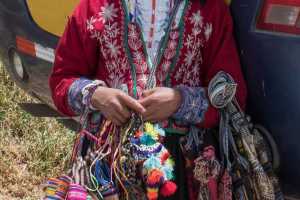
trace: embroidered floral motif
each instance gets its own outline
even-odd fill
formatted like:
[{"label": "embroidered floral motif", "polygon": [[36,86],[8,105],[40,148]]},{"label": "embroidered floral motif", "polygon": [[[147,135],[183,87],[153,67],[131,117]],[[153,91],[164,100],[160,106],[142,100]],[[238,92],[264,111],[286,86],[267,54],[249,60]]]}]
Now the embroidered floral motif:
[{"label": "embroidered floral motif", "polygon": [[121,32],[120,28],[119,28],[117,23],[107,23],[109,24],[105,24],[104,35],[110,38],[116,38],[119,33],[120,35],[120,30]]},{"label": "embroidered floral motif", "polygon": [[176,81],[181,81],[183,84],[195,87],[201,85],[200,78],[200,69],[203,62],[202,55],[202,50],[205,44],[209,39],[211,35],[212,31],[212,24],[205,21],[202,15],[200,10],[197,10],[188,17],[186,19],[186,23],[189,23],[191,27],[185,32],[185,37],[183,45],[185,49],[184,52],[186,52],[182,55],[183,63],[175,72],[174,77]]},{"label": "embroidered floral motif", "polygon": [[137,95],[138,97],[141,96],[143,90],[145,89],[149,75],[148,64],[146,61],[145,55],[143,52],[143,44],[141,39],[140,38],[140,33],[138,30],[136,25],[132,23],[131,22],[128,26],[128,45],[131,51],[132,55],[133,63],[136,67],[135,69],[136,71]]},{"label": "embroidered floral motif", "polygon": [[[108,72],[107,78],[107,82],[109,87],[118,88],[124,87],[125,80],[125,76],[129,69],[128,65],[128,61],[126,57],[120,56],[125,54],[125,50],[120,36],[123,34],[123,26],[119,19],[117,19],[119,10],[122,10],[118,4],[112,3],[107,3],[100,7],[100,11],[94,16],[91,16],[87,21],[87,29],[90,33],[90,37],[93,39],[97,39],[100,45],[100,51],[105,61],[105,67]],[[121,19],[122,22],[122,16]]]},{"label": "embroidered floral motif", "polygon": [[87,30],[89,31],[93,31],[94,29],[94,24],[96,21],[96,19],[93,15],[91,18],[87,20]]},{"label": "embroidered floral motif", "polygon": [[164,54],[164,59],[161,64],[160,66],[161,72],[158,73],[158,79],[160,82],[160,84],[164,81],[171,65],[172,61],[176,54],[176,48],[178,44],[178,40],[179,36],[178,28],[175,28],[173,25],[173,29],[170,33],[170,37],[166,48]]},{"label": "embroidered floral motif", "polygon": [[112,21],[113,19],[113,18],[117,17],[117,11],[118,11],[115,7],[114,3],[110,4],[107,4],[107,3],[99,9],[102,10],[98,13],[99,17],[99,18],[103,23],[103,24],[107,21]]},{"label": "embroidered floral motif", "polygon": [[120,49],[121,47],[117,45],[117,41],[115,39],[114,41],[110,41],[106,42],[105,46],[106,44],[106,46],[109,50],[109,51],[111,58],[117,58],[120,53]]},{"label": "embroidered floral motif", "polygon": [[196,52],[194,51],[189,51],[185,54],[185,58],[184,61],[186,65],[187,67],[188,65],[188,67],[192,65],[195,55],[196,57]]},{"label": "embroidered floral motif", "polygon": [[206,41],[207,39],[208,41],[212,33],[212,25],[213,24],[209,23],[207,25],[206,23],[204,30],[205,28],[205,33],[204,31],[205,35]]},{"label": "embroidered floral motif", "polygon": [[197,12],[193,13],[191,17],[190,18],[191,23],[195,26],[193,27],[198,27],[196,26],[202,27],[203,23],[203,16],[202,18],[201,13],[199,9]]}]

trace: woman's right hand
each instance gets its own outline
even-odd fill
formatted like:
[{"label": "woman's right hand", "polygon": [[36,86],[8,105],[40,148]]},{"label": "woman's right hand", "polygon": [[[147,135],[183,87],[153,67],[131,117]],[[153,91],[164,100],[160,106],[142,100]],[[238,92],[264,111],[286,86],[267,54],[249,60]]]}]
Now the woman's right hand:
[{"label": "woman's right hand", "polygon": [[131,117],[131,113],[133,112],[141,114],[145,112],[145,109],[139,102],[122,91],[118,89],[103,87],[98,87],[92,96],[91,101],[91,105],[102,113],[106,119],[110,120],[115,124],[120,126],[121,125],[127,122],[130,117]]}]

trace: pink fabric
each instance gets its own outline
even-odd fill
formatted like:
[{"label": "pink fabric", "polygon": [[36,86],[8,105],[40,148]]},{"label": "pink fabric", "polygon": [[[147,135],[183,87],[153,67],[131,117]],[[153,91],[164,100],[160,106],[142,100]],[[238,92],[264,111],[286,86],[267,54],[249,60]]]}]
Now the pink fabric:
[{"label": "pink fabric", "polygon": [[68,193],[67,194],[66,200],[86,200],[88,195],[86,189],[81,186],[77,184],[70,184]]}]

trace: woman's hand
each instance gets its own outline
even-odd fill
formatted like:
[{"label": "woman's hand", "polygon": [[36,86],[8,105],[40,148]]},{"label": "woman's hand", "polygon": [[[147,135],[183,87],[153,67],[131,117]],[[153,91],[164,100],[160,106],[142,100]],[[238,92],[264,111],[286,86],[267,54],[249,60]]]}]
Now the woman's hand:
[{"label": "woman's hand", "polygon": [[131,115],[131,112],[135,112],[141,114],[145,112],[145,109],[138,101],[131,97],[126,94],[120,90],[111,88],[103,87],[98,87],[95,91],[91,99],[91,103],[93,107],[100,111],[105,117],[106,119],[110,120],[115,124],[120,126],[121,125],[127,122]]},{"label": "woman's hand", "polygon": [[139,102],[146,110],[147,111],[142,114],[144,120],[147,121],[156,122],[165,120],[169,118],[172,114],[176,112],[179,107],[181,103],[181,96],[180,92],[174,89],[165,87],[158,87],[151,90],[144,91],[143,93],[143,97]]}]

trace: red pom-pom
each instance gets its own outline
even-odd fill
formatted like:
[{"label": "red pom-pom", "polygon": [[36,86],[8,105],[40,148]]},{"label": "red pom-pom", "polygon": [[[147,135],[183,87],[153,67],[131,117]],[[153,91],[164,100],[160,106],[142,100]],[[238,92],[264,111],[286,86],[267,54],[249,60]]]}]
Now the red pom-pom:
[{"label": "red pom-pom", "polygon": [[147,184],[152,186],[159,183],[161,180],[163,176],[163,174],[160,170],[154,169],[152,170],[151,170],[147,178]]},{"label": "red pom-pom", "polygon": [[165,151],[161,156],[161,161],[162,165],[170,156],[170,153],[167,151]]},{"label": "red pom-pom", "polygon": [[165,197],[167,197],[172,195],[176,192],[177,188],[177,185],[171,181],[166,181],[162,186],[160,189],[160,194]]}]

